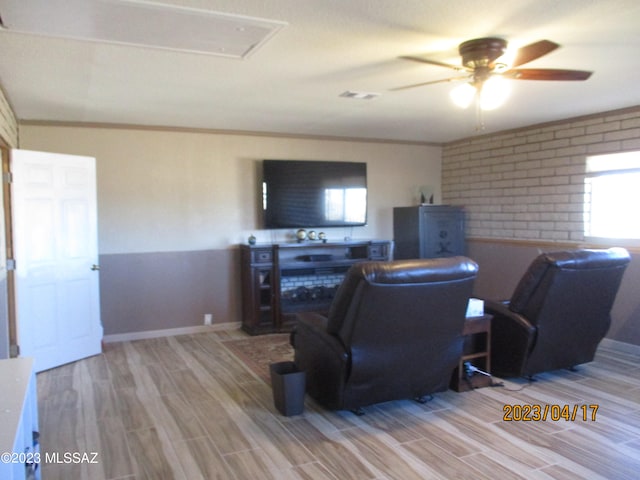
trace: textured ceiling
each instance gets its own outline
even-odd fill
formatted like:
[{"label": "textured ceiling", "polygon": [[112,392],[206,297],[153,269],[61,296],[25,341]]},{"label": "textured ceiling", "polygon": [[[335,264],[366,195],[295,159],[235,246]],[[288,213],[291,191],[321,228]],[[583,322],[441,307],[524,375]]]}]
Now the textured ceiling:
[{"label": "textured ceiling", "polygon": [[[485,133],[632,106],[640,105],[640,89],[635,75],[640,71],[640,2],[636,0],[389,0],[162,0],[161,4],[267,19],[287,24],[247,58],[235,59],[211,55],[22,33],[7,29],[0,32],[0,82],[19,120],[109,123],[428,142],[445,142],[477,134],[474,109],[460,110],[448,98],[451,82],[392,92],[390,88],[445,78],[457,73],[445,68],[397,59],[401,55],[417,55],[458,65],[457,47],[464,39],[498,35],[517,47],[545,38],[557,42],[563,47],[525,66],[535,68],[564,68],[594,71],[586,82],[550,82],[512,81],[513,94],[502,109],[484,113]],[[340,97],[346,90],[381,94],[371,101]],[[42,0],[20,0],[19,5],[25,12],[40,5]],[[145,3],[138,0],[83,0],[104,3]],[[13,4],[17,0],[0,0],[0,15]],[[132,21],[125,28],[136,28]]]}]

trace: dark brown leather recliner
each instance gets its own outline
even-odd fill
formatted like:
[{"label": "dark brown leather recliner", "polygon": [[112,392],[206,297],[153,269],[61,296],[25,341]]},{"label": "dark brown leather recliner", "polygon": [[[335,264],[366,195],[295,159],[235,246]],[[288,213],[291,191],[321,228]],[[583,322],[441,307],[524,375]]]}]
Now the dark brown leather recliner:
[{"label": "dark brown leather recliner", "polygon": [[533,261],[515,289],[510,301],[502,303],[485,300],[485,312],[493,314],[491,350],[492,374],[503,377],[526,376],[531,377],[538,373],[567,368],[592,361],[599,343],[605,337],[610,325],[610,312],[625,270],[630,261],[629,253],[620,247],[611,249],[563,251],[541,254]]},{"label": "dark brown leather recliner", "polygon": [[327,317],[314,313],[301,313],[292,338],[297,368],[306,372],[307,393],[325,407],[337,410],[357,410],[364,406],[397,399],[418,398],[447,389],[454,369],[462,353],[462,332],[468,302],[477,272],[477,264],[464,256],[437,259],[358,263],[350,268],[333,301]]}]

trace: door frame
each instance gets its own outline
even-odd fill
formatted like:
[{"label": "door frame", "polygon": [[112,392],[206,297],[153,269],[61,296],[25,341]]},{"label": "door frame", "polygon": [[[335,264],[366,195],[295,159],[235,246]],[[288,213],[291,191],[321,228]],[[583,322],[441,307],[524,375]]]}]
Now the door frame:
[{"label": "door frame", "polygon": [[[4,212],[4,225],[0,226],[5,231],[1,232],[4,236],[5,242],[5,251],[0,253],[0,261],[4,261],[6,265],[7,275],[7,320],[9,351],[9,356],[13,358],[19,356],[19,347],[17,343],[17,332],[15,308],[15,273],[13,268],[9,268],[8,258],[13,260],[13,245],[11,205],[11,183],[10,156],[11,148],[1,136],[0,138],[0,144],[2,180],[2,204]],[[0,291],[0,296],[4,293]]]}]

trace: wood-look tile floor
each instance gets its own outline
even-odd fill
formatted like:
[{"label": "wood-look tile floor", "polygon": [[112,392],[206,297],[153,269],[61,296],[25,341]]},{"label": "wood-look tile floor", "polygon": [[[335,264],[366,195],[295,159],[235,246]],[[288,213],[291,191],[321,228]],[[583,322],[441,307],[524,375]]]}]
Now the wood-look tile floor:
[{"label": "wood-look tile floor", "polygon": [[[283,418],[273,407],[271,390],[224,347],[221,340],[245,335],[237,330],[110,344],[101,355],[38,374],[41,453],[59,461],[41,464],[43,480],[112,479],[399,479],[636,479],[640,477],[640,356],[601,348],[595,362],[580,367],[577,373],[564,371],[541,375],[537,382],[509,381],[501,388],[484,388],[465,393],[443,392],[425,405],[407,399],[365,408],[366,415],[359,417],[350,412],[326,412],[307,397],[304,415]],[[503,421],[504,405],[551,405],[547,421]],[[550,420],[555,405],[598,405],[592,422],[592,408],[587,408],[587,421],[583,421],[581,407],[575,420]],[[92,460],[95,451],[97,463],[73,463]]]}]

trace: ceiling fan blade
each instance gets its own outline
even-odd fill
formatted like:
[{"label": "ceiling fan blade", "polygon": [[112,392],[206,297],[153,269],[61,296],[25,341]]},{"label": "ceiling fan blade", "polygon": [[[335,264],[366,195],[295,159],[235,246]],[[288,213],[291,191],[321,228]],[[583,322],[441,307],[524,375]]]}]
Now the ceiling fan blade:
[{"label": "ceiling fan blade", "polygon": [[401,56],[397,58],[424,63],[439,66],[452,69],[457,71],[466,70],[465,67],[461,66],[452,65],[447,63],[441,62],[434,60],[425,59],[420,57],[408,56]]},{"label": "ceiling fan blade", "polygon": [[533,80],[556,81],[576,81],[587,80],[593,72],[575,70],[553,69],[512,69],[504,72],[502,75],[510,78],[521,80]]},{"label": "ceiling fan blade", "polygon": [[540,40],[540,41],[521,47],[517,52],[511,66],[516,67],[532,61],[549,53],[558,48],[560,45],[548,40]]},{"label": "ceiling fan blade", "polygon": [[440,83],[451,82],[468,79],[470,77],[467,75],[464,76],[454,77],[443,79],[415,84],[398,87],[392,88],[391,87],[390,91],[396,91],[408,89],[423,86],[435,84]]}]

